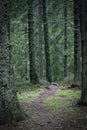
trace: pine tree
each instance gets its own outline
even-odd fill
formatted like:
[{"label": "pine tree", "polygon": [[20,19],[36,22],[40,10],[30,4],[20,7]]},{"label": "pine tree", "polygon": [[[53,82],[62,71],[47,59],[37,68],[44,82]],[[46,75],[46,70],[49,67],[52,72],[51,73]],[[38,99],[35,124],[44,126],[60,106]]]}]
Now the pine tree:
[{"label": "pine tree", "polygon": [[16,90],[14,82],[13,71],[12,65],[11,62],[11,53],[10,36],[10,25],[9,8],[9,4],[10,4],[9,0],[0,0],[0,124],[5,124],[9,122],[11,123],[14,119],[16,121],[22,118],[23,117],[21,111],[22,113],[17,97]]},{"label": "pine tree", "polygon": [[38,76],[36,72],[35,59],[35,50],[34,37],[34,24],[33,11],[33,1],[34,0],[30,1],[29,5],[28,14],[28,31],[29,45],[29,51],[30,65],[30,79],[31,83],[38,84],[39,83]]},{"label": "pine tree", "polygon": [[82,82],[81,85],[82,89],[81,94],[81,98],[79,104],[83,104],[87,105],[87,18],[86,20],[87,14],[87,1],[85,0],[81,1],[83,0],[80,0],[80,23],[81,37],[81,43],[82,57],[82,69],[81,82]]},{"label": "pine tree", "polygon": [[67,0],[64,0],[64,77],[66,77],[68,72],[67,59]]},{"label": "pine tree", "polygon": [[46,0],[43,0],[43,16],[44,30],[44,34],[45,48],[45,52],[46,66],[46,75],[47,81],[52,82],[51,69],[50,56],[50,51],[49,38],[49,31],[48,24],[47,13],[47,9]]},{"label": "pine tree", "polygon": [[74,81],[73,86],[80,86],[81,84],[81,48],[80,33],[80,26],[79,11],[79,0],[74,0]]},{"label": "pine tree", "polygon": [[41,79],[43,76],[43,45],[42,47],[43,43],[43,34],[42,30],[43,32],[42,24],[43,26],[42,13],[42,1],[40,0],[38,0],[38,32],[39,46],[39,75]]}]

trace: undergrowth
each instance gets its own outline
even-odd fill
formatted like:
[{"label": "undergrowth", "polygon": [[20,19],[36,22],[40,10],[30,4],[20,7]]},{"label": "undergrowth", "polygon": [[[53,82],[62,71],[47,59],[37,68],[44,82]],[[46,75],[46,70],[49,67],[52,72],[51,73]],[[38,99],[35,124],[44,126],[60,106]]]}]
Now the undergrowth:
[{"label": "undergrowth", "polygon": [[61,84],[65,86],[71,85],[73,82],[74,78],[74,74],[72,73],[69,74],[69,75],[64,78]]},{"label": "undergrowth", "polygon": [[36,86],[32,85],[30,86],[28,86],[18,87],[18,94],[17,92],[18,98],[20,103],[27,103],[28,101],[28,103],[34,100],[39,94],[43,92],[44,91],[40,88]]}]

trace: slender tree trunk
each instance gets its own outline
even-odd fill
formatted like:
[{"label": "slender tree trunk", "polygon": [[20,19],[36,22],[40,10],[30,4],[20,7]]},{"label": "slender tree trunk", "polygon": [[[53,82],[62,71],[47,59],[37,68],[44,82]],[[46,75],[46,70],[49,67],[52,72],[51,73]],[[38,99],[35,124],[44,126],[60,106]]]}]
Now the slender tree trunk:
[{"label": "slender tree trunk", "polygon": [[73,86],[81,86],[81,59],[80,61],[81,55],[81,48],[80,33],[80,26],[79,11],[79,0],[74,0],[74,81]]},{"label": "slender tree trunk", "polygon": [[35,50],[34,37],[34,25],[33,12],[33,0],[31,1],[30,2],[28,13],[28,29],[29,43],[29,51],[30,65],[30,79],[31,83],[37,84],[38,83],[39,83],[38,77],[36,72],[35,63]]},{"label": "slender tree trunk", "polygon": [[12,121],[16,121],[22,118],[23,117],[21,111],[17,97],[15,85],[14,86],[13,70],[11,62],[11,46],[9,41],[10,39],[10,26],[9,9],[9,0],[1,0],[0,3],[0,124],[11,123]]},{"label": "slender tree trunk", "polygon": [[43,16],[44,30],[44,34],[45,48],[45,52],[46,66],[46,75],[47,81],[52,82],[51,69],[50,56],[50,51],[49,38],[48,24],[47,15],[47,11],[46,0],[43,0]]},{"label": "slender tree trunk", "polygon": [[42,24],[43,24],[42,21],[42,1],[40,0],[38,0],[38,29],[39,43],[39,76],[42,80],[43,74],[43,45],[42,47],[43,43],[43,34],[42,29],[43,31]]},{"label": "slender tree trunk", "polygon": [[79,3],[80,7],[80,23],[81,37],[81,46],[82,60],[82,68],[81,81],[82,92],[81,95],[81,99],[84,99],[85,95],[84,92],[85,94],[84,83],[83,84],[84,81],[83,77],[84,73],[84,68],[83,70],[84,66],[84,49],[85,35],[85,18],[84,20],[85,16],[85,9],[84,11],[85,7],[84,4],[84,0],[82,1],[80,0],[80,5]]},{"label": "slender tree trunk", "polygon": [[66,77],[68,72],[67,59],[67,0],[64,0],[64,77]]},{"label": "slender tree trunk", "polygon": [[81,86],[82,88],[81,95],[81,99],[79,103],[80,104],[82,104],[87,105],[87,1],[85,0],[81,1],[83,0],[80,0],[80,23],[81,37],[81,45],[82,49],[81,47],[82,53],[82,73],[81,77],[82,75],[81,79],[82,77],[82,82]]}]

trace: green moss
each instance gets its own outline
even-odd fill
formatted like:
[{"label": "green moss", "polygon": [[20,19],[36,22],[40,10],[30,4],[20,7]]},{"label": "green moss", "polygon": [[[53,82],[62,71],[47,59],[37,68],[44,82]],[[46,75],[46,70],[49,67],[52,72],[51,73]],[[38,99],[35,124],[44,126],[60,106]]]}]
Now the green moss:
[{"label": "green moss", "polygon": [[36,98],[39,94],[43,92],[43,89],[39,88],[35,86],[25,86],[23,87],[19,87],[18,89],[18,93],[17,93],[19,101],[21,102],[19,103],[27,103],[28,101],[28,103]]},{"label": "green moss", "polygon": [[57,112],[61,111],[61,109],[64,110],[62,109],[67,109],[68,106],[69,108],[70,104],[71,106],[73,102],[80,97],[80,91],[78,90],[58,90],[58,92],[53,96],[48,98],[44,101],[44,105],[50,108],[54,111]]},{"label": "green moss", "polygon": [[64,119],[73,119],[71,120],[79,119],[83,119],[85,117],[85,113],[87,112],[85,112],[87,108],[83,108],[76,106],[76,104],[78,100],[79,99],[81,94],[80,90],[75,90],[69,89],[71,90],[58,90],[58,91],[55,95],[48,98],[44,100],[44,106],[46,107],[57,114],[58,117]]},{"label": "green moss", "polygon": [[71,90],[67,89],[65,90],[59,90],[56,94],[56,96],[61,97],[63,97],[72,98],[70,99],[74,98],[78,98],[79,97],[81,92],[79,91],[81,90]]}]

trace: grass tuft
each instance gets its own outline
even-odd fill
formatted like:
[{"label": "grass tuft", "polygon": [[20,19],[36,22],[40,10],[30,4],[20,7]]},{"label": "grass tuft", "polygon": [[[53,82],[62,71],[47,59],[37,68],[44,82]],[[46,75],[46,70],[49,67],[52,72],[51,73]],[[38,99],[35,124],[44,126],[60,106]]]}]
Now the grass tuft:
[{"label": "grass tuft", "polygon": [[18,87],[18,94],[17,92],[18,98],[20,103],[27,103],[28,101],[28,103],[34,100],[39,94],[43,92],[43,89],[37,87],[33,85],[34,86],[28,86]]}]

